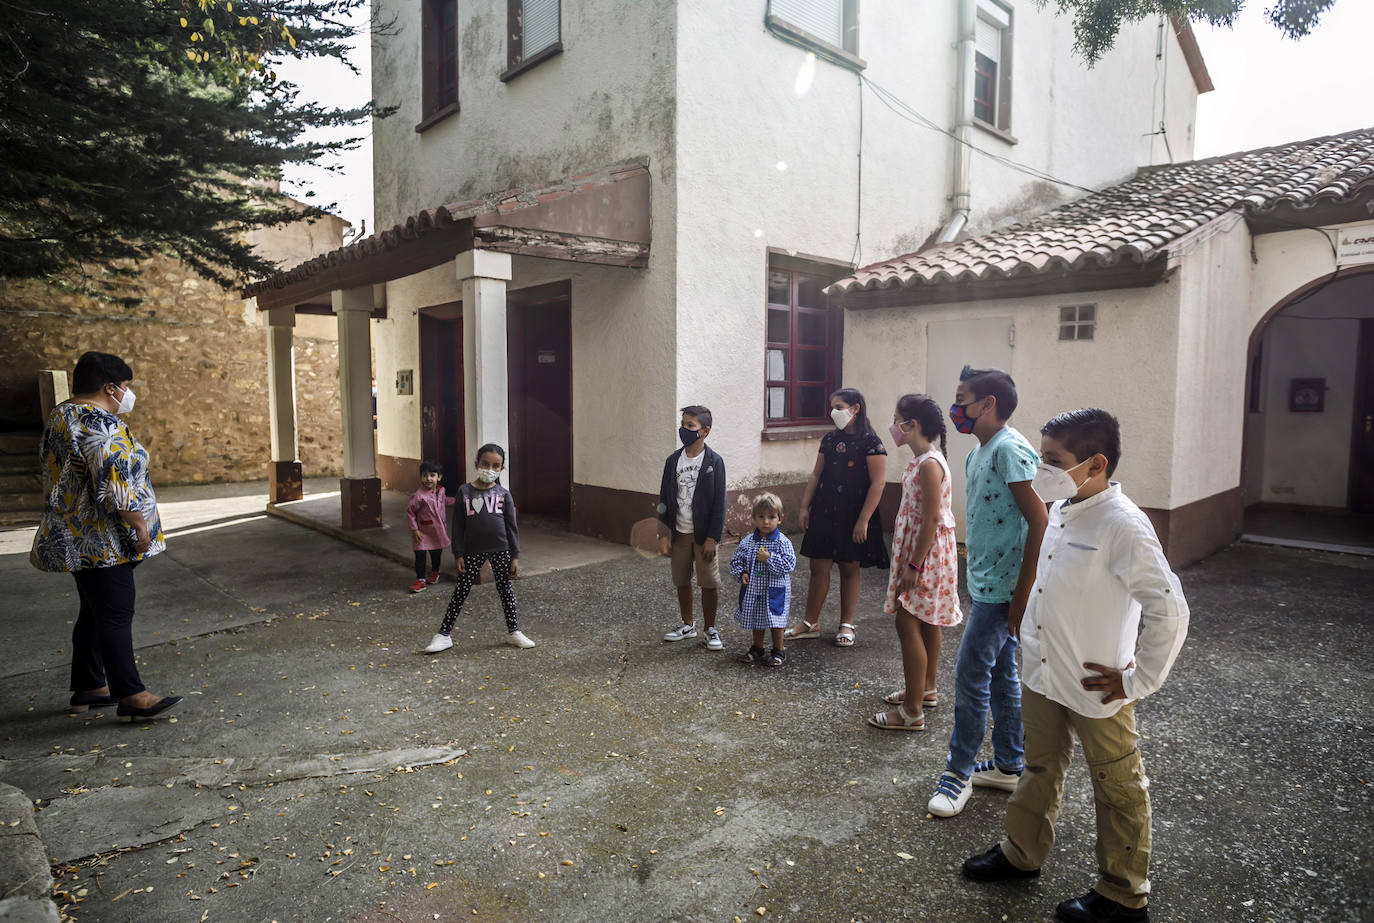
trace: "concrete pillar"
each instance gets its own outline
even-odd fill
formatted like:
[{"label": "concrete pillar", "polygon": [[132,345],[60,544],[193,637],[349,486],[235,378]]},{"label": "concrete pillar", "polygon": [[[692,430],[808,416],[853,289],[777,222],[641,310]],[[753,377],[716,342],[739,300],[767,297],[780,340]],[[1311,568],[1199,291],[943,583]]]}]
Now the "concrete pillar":
[{"label": "concrete pillar", "polygon": [[269,502],[276,503],[302,499],[303,495],[302,467],[298,457],[297,409],[294,370],[294,343],[295,307],[288,306],[266,310],[263,315],[267,331],[268,392],[270,424]]},{"label": "concrete pillar", "polygon": [[45,421],[55,406],[71,397],[68,374],[65,370],[39,370],[38,379],[42,417]]},{"label": "concrete pillar", "polygon": [[381,526],[381,485],[376,473],[371,391],[372,374],[370,328],[370,316],[374,306],[372,286],[347,290],[336,290],[331,293],[333,309],[337,317],[342,430],[344,449],[344,475],[341,481],[342,528],[355,529]]},{"label": "concrete pillar", "polygon": [[478,447],[488,442],[500,444],[508,452],[508,464],[501,483],[508,485],[513,483],[510,471],[518,459],[510,459],[507,353],[507,283],[512,277],[510,254],[472,249],[458,255],[455,261],[457,277],[461,283],[463,312],[464,386],[469,399],[469,412],[464,413],[467,475],[468,480],[475,476],[474,456]]}]

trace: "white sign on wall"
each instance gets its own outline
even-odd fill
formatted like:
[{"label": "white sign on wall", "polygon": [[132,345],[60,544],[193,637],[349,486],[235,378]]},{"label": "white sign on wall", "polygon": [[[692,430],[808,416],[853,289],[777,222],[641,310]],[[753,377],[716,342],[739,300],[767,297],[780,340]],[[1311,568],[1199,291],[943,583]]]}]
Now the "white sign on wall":
[{"label": "white sign on wall", "polygon": [[1337,233],[1337,265],[1342,266],[1374,262],[1374,223],[1341,229]]}]

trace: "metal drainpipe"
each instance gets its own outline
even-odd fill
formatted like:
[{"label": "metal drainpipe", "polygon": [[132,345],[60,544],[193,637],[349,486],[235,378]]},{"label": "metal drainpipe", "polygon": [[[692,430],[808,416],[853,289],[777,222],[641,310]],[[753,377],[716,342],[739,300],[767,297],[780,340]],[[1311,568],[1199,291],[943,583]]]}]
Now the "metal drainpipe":
[{"label": "metal drainpipe", "polygon": [[959,0],[958,74],[955,110],[957,114],[955,133],[958,140],[954,141],[953,213],[936,238],[936,245],[952,242],[963,229],[969,218],[971,198],[970,184],[971,150],[969,146],[972,126],[972,90],[975,67],[975,46],[974,42],[976,7],[976,0]]}]

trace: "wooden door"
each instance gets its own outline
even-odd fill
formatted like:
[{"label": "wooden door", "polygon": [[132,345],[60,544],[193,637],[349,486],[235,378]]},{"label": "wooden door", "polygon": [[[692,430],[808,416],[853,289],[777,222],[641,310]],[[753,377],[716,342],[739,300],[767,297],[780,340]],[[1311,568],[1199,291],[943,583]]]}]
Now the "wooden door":
[{"label": "wooden door", "polygon": [[508,297],[508,357],[511,459],[515,480],[511,487],[519,511],[569,519],[572,475],[570,284],[561,283],[528,292],[512,292]]},{"label": "wooden door", "polygon": [[455,305],[420,314],[420,366],[422,453],[424,459],[440,461],[444,468],[443,484],[451,497],[466,477],[466,452],[464,442],[463,348],[461,306]]},{"label": "wooden door", "polygon": [[1353,512],[1374,513],[1374,319],[1364,319],[1360,321],[1354,392],[1354,408],[1349,489],[1349,507]]}]

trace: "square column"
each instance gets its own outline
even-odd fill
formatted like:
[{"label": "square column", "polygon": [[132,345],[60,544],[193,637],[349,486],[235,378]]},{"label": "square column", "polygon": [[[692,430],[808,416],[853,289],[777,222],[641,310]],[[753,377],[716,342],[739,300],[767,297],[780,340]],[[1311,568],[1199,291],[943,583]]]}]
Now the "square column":
[{"label": "square column", "polygon": [[374,306],[372,287],[332,291],[331,296],[333,309],[337,317],[344,476],[340,479],[342,526],[348,530],[381,526],[381,484],[376,474],[371,395],[372,369],[371,361],[370,316]]},{"label": "square column", "polygon": [[464,414],[465,440],[470,456],[465,460],[468,480],[475,476],[474,458],[477,448],[486,443],[500,444],[508,454],[508,464],[502,476],[504,485],[512,483],[509,432],[506,288],[513,274],[510,254],[472,249],[458,255],[455,260],[456,272],[462,288],[464,383],[466,394],[471,395],[470,412]]},{"label": "square column", "polygon": [[268,388],[271,456],[268,466],[269,484],[269,502],[276,503],[302,499],[303,495],[302,467],[298,457],[297,413],[294,371],[294,341],[295,307],[282,307],[266,310]]}]

